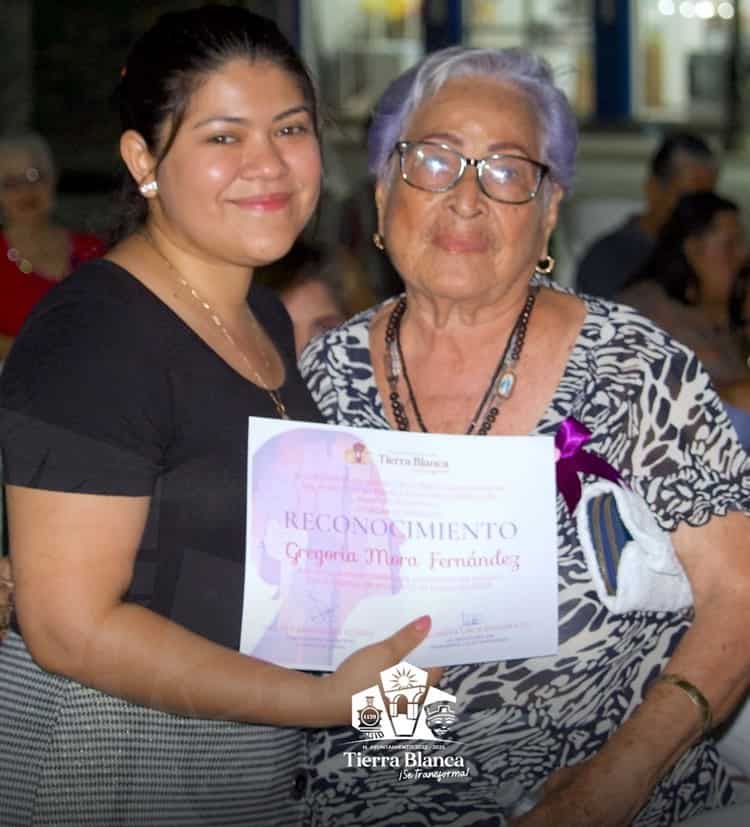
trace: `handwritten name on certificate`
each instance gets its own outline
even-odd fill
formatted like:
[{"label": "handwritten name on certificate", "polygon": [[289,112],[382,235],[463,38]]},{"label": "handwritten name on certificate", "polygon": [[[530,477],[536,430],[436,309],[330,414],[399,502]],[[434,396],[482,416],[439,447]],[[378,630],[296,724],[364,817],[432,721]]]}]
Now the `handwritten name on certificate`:
[{"label": "handwritten name on certificate", "polygon": [[415,433],[249,418],[246,568],[240,651],[293,669],[332,670],[354,650],[383,638],[425,613],[432,616],[432,629],[425,642],[407,658],[419,666],[460,664],[547,655],[557,651],[558,610],[556,500],[553,439],[549,437],[474,437]]}]

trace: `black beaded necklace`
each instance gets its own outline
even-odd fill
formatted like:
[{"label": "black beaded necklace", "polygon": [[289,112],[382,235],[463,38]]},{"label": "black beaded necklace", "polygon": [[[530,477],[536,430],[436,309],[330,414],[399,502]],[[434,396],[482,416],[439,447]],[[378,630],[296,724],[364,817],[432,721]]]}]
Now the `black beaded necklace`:
[{"label": "black beaded necklace", "polygon": [[[516,381],[515,368],[522,352],[529,321],[539,289],[538,285],[532,285],[525,303],[512,329],[488,386],[466,431],[468,436],[476,431],[477,435],[485,435],[489,433],[498,415],[500,405],[511,397]],[[407,306],[406,297],[402,296],[396,303],[388,319],[385,334],[385,348],[386,376],[390,391],[389,396],[392,411],[398,430],[409,431],[409,421],[398,391],[398,379],[403,376],[412,408],[421,431],[428,432],[418,407],[401,346],[400,335],[401,322]],[[487,412],[477,430],[477,424],[485,408]]]}]

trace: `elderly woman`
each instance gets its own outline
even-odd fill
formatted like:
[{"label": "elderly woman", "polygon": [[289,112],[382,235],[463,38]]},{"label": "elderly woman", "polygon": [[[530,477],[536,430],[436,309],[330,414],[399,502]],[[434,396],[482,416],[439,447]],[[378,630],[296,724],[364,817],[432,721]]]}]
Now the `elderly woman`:
[{"label": "elderly woman", "polygon": [[55,222],[52,217],[57,177],[53,158],[47,142],[35,132],[0,137],[0,210],[4,227],[0,235],[0,358],[4,357],[31,309],[43,295],[81,263],[104,254],[104,245],[93,234],[71,231]]},{"label": "elderly woman", "polygon": [[[586,561],[574,514],[558,496],[559,648],[557,656],[448,668],[440,686],[457,696],[459,718],[448,750],[464,756],[469,780],[403,782],[391,771],[348,767],[342,753],[350,748],[351,730],[321,734],[312,741],[311,813],[315,824],[500,825],[508,813],[519,827],[550,825],[668,825],[732,801],[732,787],[710,739],[710,730],[729,714],[748,686],[750,655],[745,632],[750,618],[750,556],[748,552],[748,463],[707,376],[694,355],[631,309],[560,291],[545,277],[554,266],[547,249],[561,200],[572,184],[576,143],[575,118],[544,63],[520,50],[451,49],[434,54],[392,84],[377,108],[369,140],[379,222],[374,244],[387,252],[405,282],[405,295],[361,314],[315,341],[302,356],[301,369],[328,421],[351,426],[480,435],[554,435],[572,421],[592,432],[587,451],[607,463],[652,515],[659,537],[669,536],[692,589],[692,600],[681,608],[658,611],[651,605],[614,612],[605,605]],[[522,789],[537,805],[524,815],[510,805]],[[583,474],[584,493],[596,478]]]}]

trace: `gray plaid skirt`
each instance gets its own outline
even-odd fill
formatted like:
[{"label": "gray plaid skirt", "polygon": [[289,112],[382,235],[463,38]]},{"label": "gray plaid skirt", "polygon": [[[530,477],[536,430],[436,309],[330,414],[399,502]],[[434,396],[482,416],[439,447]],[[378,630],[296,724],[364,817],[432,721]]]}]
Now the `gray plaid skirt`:
[{"label": "gray plaid skirt", "polygon": [[134,705],[41,670],[32,660],[21,638],[12,631],[0,647],[0,826],[142,827],[202,825],[291,826],[302,824],[306,781],[304,772],[305,734],[299,730],[179,717]]}]

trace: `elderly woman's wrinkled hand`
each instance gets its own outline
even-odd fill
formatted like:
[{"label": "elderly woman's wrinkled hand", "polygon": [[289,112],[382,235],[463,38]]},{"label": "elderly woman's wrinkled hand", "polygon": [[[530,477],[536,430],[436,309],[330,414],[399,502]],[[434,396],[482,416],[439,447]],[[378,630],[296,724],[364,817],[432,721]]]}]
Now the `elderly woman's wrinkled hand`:
[{"label": "elderly woman's wrinkled hand", "polygon": [[13,602],[13,584],[9,557],[0,557],[0,642],[5,636],[10,624]]}]

